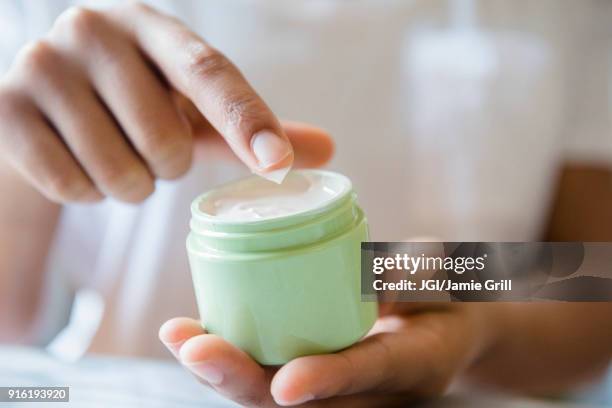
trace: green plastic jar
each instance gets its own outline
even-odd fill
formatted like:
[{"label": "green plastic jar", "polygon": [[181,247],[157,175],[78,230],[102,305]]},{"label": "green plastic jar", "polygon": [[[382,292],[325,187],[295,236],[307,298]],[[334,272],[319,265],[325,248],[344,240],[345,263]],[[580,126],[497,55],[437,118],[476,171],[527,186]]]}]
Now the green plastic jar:
[{"label": "green plastic jar", "polygon": [[218,335],[246,352],[263,365],[283,364],[299,356],[332,352],[348,347],[369,331],[378,315],[376,302],[362,302],[360,286],[360,243],[368,239],[367,222],[363,212],[357,204],[351,183],[346,177],[336,173],[316,170],[292,171],[287,177],[290,184],[314,179],[329,197],[314,207],[284,215],[254,220],[228,219],[214,214],[214,204],[218,198],[235,191],[276,188],[260,177],[254,176],[224,185],[197,197],[191,206],[192,216],[187,246],[196,296],[202,324],[208,332]]}]

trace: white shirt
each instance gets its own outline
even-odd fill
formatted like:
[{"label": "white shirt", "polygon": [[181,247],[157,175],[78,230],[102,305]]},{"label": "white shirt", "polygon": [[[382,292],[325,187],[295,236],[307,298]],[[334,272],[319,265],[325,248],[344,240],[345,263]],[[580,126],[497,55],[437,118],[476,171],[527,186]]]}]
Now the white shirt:
[{"label": "white shirt", "polygon": [[[426,235],[446,240],[537,240],[543,228],[561,160],[572,159],[612,163],[611,106],[611,3],[594,0],[581,2],[546,0],[520,7],[504,1],[478,2],[476,18],[470,11],[470,2],[456,1],[450,9],[442,1],[343,1],[339,0],[267,1],[159,1],[151,3],[177,16],[231,58],[280,117],[311,122],[329,130],[337,143],[337,153],[330,167],[351,177],[369,220],[373,240],[390,241]],[[173,316],[197,316],[184,244],[188,229],[190,200],[217,183],[248,173],[241,165],[221,163],[211,157],[197,163],[187,176],[176,183],[158,182],[156,193],[140,206],[128,206],[109,200],[97,206],[66,206],[48,262],[46,304],[41,310],[40,341],[48,341],[65,325],[75,291],[89,287],[101,296],[105,305],[100,324],[87,325],[97,307],[80,309],[67,342],[93,335],[89,350],[142,355],[168,355],[156,338],[161,322]],[[24,41],[44,34],[69,1],[5,1],[0,4],[0,35],[11,40],[0,44],[0,56],[5,64]],[[113,1],[84,1],[80,3],[104,8]]]}]

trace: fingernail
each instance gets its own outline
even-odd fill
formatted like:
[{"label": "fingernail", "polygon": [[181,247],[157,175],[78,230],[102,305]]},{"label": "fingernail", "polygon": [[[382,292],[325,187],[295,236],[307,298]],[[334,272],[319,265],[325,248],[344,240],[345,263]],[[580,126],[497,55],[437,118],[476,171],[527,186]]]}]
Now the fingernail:
[{"label": "fingernail", "polygon": [[290,406],[299,405],[315,399],[314,395],[309,393],[307,393],[291,400],[280,400],[275,398],[276,403],[282,406]]},{"label": "fingernail", "polygon": [[187,368],[202,379],[212,385],[219,385],[223,380],[223,373],[216,367],[208,363],[199,363],[195,364],[184,364]]},{"label": "fingernail", "polygon": [[264,170],[280,162],[288,156],[292,152],[292,148],[288,141],[280,136],[268,130],[262,130],[253,135],[251,142],[251,147],[254,154],[258,161],[261,170]]},{"label": "fingernail", "polygon": [[262,172],[258,171],[253,173],[268,180],[276,183],[281,184],[290,170],[291,170],[291,165],[286,167],[266,172]]}]

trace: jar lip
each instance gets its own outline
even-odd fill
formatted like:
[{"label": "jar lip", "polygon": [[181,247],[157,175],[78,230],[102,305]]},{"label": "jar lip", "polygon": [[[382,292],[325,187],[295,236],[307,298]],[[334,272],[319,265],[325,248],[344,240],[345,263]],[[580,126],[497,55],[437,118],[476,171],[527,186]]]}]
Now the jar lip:
[{"label": "jar lip", "polygon": [[289,220],[294,219],[296,223],[326,211],[336,206],[348,196],[352,195],[352,183],[347,177],[339,173],[325,170],[305,169],[303,170],[294,170],[290,174],[318,175],[341,184],[341,188],[338,194],[321,205],[310,209],[289,214],[258,220],[232,220],[221,218],[206,212],[201,209],[201,205],[202,201],[219,191],[232,185],[238,183],[254,178],[261,177],[256,175],[245,177],[222,184],[196,197],[191,204],[191,211],[193,219],[205,224],[217,227],[237,227],[241,226],[246,227],[273,227],[283,225]]}]

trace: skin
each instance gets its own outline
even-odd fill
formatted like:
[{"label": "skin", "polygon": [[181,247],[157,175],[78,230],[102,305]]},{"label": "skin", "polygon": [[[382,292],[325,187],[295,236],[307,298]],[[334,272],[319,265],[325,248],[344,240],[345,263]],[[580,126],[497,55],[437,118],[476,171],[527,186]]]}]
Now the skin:
[{"label": "skin", "polygon": [[[262,174],[291,165],[312,167],[324,164],[332,155],[333,145],[325,131],[303,124],[279,121],[231,62],[178,21],[136,2],[105,11],[70,9],[61,16],[45,38],[24,48],[0,86],[0,191],[10,192],[10,199],[0,201],[0,341],[30,343],[43,279],[42,272],[63,202],[96,202],[108,196],[127,202],[141,202],[153,192],[155,179],[174,179],[183,174],[204,149],[242,162],[252,170]],[[489,304],[389,304],[381,306],[381,316],[372,332],[356,345],[339,353],[299,358],[279,368],[261,367],[247,355],[216,336],[206,333],[195,319],[177,317],[160,328],[160,339],[201,381],[231,399],[248,406],[294,405],[310,399],[309,406],[383,406],[404,405],[406,401],[440,395],[459,374],[490,385],[531,392],[551,392],[591,377],[610,361],[611,304],[551,305]],[[612,228],[593,217],[583,200],[562,206],[551,218],[555,228],[548,238],[603,236]],[[595,202],[610,198],[612,185],[587,172],[570,179],[570,189],[593,187],[576,193]],[[254,138],[265,130],[279,138],[257,153]],[[578,225],[567,225],[566,213],[584,216]]]},{"label": "skin", "polygon": [[[126,202],[140,202],[153,192],[155,179],[174,179],[185,173],[190,166],[194,150],[194,136],[220,135],[238,158],[256,173],[263,174],[292,165],[295,155],[289,133],[296,128],[283,126],[234,65],[223,55],[175,19],[139,3],[128,3],[105,11],[71,8],[61,15],[44,38],[23,48],[0,84],[0,148],[7,162],[31,184],[51,200],[59,202],[91,202],[110,196]],[[318,163],[330,155],[330,141],[321,139],[321,130],[310,128],[323,145],[323,150],[303,157]],[[309,132],[303,126],[297,133]]]}]

